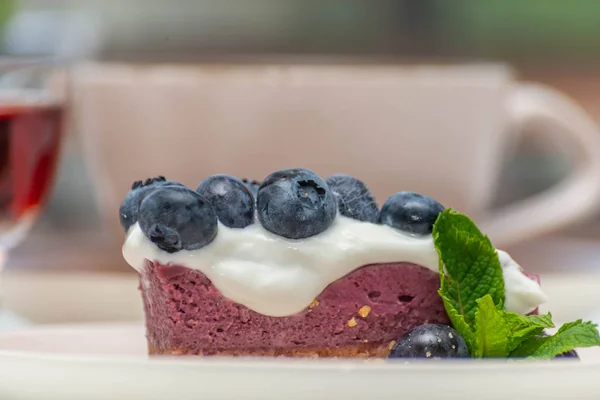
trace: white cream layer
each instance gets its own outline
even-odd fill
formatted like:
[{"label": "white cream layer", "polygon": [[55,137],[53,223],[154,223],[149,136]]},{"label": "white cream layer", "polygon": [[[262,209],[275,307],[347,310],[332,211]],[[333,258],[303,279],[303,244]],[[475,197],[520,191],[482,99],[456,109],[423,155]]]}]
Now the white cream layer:
[{"label": "white cream layer", "polygon": [[[264,315],[275,316],[288,316],[302,311],[331,283],[362,266],[375,263],[408,262],[420,265],[438,272],[438,256],[431,236],[411,236],[387,226],[361,222],[338,215],[335,221],[325,232],[310,238],[299,240],[291,240],[272,234],[257,223],[242,229],[228,228],[220,224],[217,236],[212,243],[201,249],[190,251],[185,250],[170,254],[159,249],[143,233],[137,223],[131,227],[123,247],[124,259],[139,272],[144,268],[146,259],[164,264],[175,264],[198,270],[205,274],[224,296]],[[524,275],[518,265],[505,253],[499,251],[505,281],[507,310],[525,314],[547,300],[539,285]]]}]

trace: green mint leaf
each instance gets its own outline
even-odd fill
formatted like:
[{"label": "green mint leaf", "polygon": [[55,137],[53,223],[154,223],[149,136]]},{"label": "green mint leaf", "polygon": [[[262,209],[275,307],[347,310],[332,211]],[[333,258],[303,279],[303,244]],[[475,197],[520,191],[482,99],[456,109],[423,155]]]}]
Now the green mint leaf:
[{"label": "green mint leaf", "polygon": [[508,355],[509,336],[510,332],[509,327],[506,320],[504,311],[500,310],[495,306],[494,301],[491,296],[488,294],[477,300],[478,307],[475,313],[474,322],[475,345],[471,356],[476,358],[487,357],[504,357]]},{"label": "green mint leaf", "polygon": [[441,266],[440,275],[441,281],[440,292],[447,300],[447,308],[455,309],[462,316],[467,325],[473,326],[475,314],[478,307],[477,300],[489,294],[495,305],[500,307],[504,302],[504,281],[501,268],[496,251],[487,236],[483,235],[469,218],[451,209],[446,209],[439,216],[433,228],[433,235],[434,243],[440,259]]},{"label": "green mint leaf", "polygon": [[478,300],[478,308],[475,315],[474,332],[474,344],[472,356],[477,357],[506,357],[523,343],[543,333],[544,329],[554,327],[550,314],[542,315],[525,316],[499,309],[494,304],[491,296],[487,295]]},{"label": "green mint leaf", "polygon": [[463,336],[473,357],[501,357],[506,356],[540,358],[550,358],[576,348],[600,345],[600,337],[596,325],[589,322],[577,321],[563,325],[554,336],[546,337],[541,336],[544,329],[554,327],[550,314],[544,315],[525,316],[505,311],[503,306],[505,297],[503,276],[497,253],[487,237],[483,235],[469,218],[448,208],[441,213],[434,225],[433,234],[434,244],[439,256],[440,288],[438,292],[444,303],[445,308],[454,328]]},{"label": "green mint leaf", "polygon": [[537,336],[524,341],[516,350],[511,353],[511,356],[518,357],[538,358],[547,359],[552,358],[560,354],[582,347],[600,346],[600,335],[596,325],[590,322],[582,322],[582,319],[577,321],[565,324],[552,336],[544,337]]},{"label": "green mint leaf", "polygon": [[512,352],[520,346],[524,342],[543,333],[545,328],[553,328],[554,324],[552,321],[550,313],[543,315],[535,315],[525,316],[511,312],[505,312],[504,314],[506,322],[510,332],[508,347],[508,354]]},{"label": "green mint leaf", "polygon": [[475,344],[475,336],[470,327],[465,321],[462,315],[460,315],[456,309],[452,307],[452,302],[446,297],[440,293],[440,295],[444,303],[446,311],[453,326],[456,331],[462,336],[466,343],[468,348],[471,349]]}]

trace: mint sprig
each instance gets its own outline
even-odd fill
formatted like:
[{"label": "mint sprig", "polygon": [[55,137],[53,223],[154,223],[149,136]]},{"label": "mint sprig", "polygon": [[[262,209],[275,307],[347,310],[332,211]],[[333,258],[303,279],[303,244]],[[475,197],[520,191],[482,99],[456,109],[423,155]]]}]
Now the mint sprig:
[{"label": "mint sprig", "polygon": [[590,322],[583,322],[581,319],[576,321],[564,324],[553,336],[546,337],[536,336],[532,337],[525,341],[509,355],[519,357],[544,358],[551,358],[559,354],[572,350],[576,347],[589,347],[599,345],[598,333],[597,326]]},{"label": "mint sprig", "polygon": [[554,324],[550,313],[543,315],[537,315],[523,316],[519,314],[510,312],[505,312],[504,314],[511,333],[509,338],[508,347],[508,351],[511,353],[517,349],[526,341],[533,337],[541,335],[546,328],[554,328]]},{"label": "mint sprig", "polygon": [[441,263],[446,266],[447,275],[441,273],[441,289],[454,308],[463,316],[467,324],[472,325],[478,307],[477,300],[487,295],[491,296],[494,304],[504,304],[504,281],[498,256],[489,239],[481,233],[472,221],[466,216],[450,211],[443,211],[435,223],[433,232],[435,244]]},{"label": "mint sprig", "polygon": [[563,325],[554,336],[545,337],[541,336],[545,329],[554,327],[550,314],[525,316],[505,311],[503,304],[505,299],[504,280],[498,256],[488,237],[481,233],[474,223],[468,217],[448,208],[440,214],[433,228],[434,243],[440,259],[440,287],[439,292],[453,326],[464,338],[473,358],[491,357],[510,357],[550,358],[576,348],[600,345],[600,336],[596,325],[589,322],[577,321]]},{"label": "mint sprig", "polygon": [[472,351],[472,356],[477,357],[501,357],[505,355],[508,347],[510,330],[502,312],[495,307],[492,297],[487,294],[476,301],[478,307],[475,314],[474,329],[474,347]]}]

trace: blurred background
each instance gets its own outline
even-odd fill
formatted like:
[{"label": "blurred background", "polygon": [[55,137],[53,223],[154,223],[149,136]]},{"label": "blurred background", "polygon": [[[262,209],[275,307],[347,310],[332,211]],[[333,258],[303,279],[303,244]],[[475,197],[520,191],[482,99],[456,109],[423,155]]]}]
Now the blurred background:
[{"label": "blurred background", "polygon": [[[169,1],[143,0],[118,1],[0,0],[0,56],[43,57],[66,66],[85,61],[148,63],[232,63],[381,64],[443,64],[481,62],[501,62],[510,64],[517,72],[518,79],[549,84],[573,98],[600,124],[600,23],[600,2],[593,0],[548,0],[487,2],[434,0],[349,2],[336,0],[322,1],[257,0],[245,2],[234,1],[174,0]],[[99,209],[78,132],[69,129],[66,136],[55,185],[48,203],[28,238],[10,254],[8,269],[68,270],[73,269],[129,271],[119,252],[110,247],[112,232],[102,227]],[[501,206],[538,192],[561,180],[568,172],[571,163],[552,144],[524,139],[504,165],[494,205]],[[600,220],[595,218],[560,232],[558,236],[589,241],[600,240]]]}]

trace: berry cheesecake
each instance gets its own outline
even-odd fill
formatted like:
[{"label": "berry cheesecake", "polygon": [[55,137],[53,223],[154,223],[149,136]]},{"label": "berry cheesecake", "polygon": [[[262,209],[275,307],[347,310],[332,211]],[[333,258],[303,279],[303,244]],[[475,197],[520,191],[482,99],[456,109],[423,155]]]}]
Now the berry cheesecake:
[{"label": "berry cheesecake", "polygon": [[[479,343],[470,336],[463,322],[476,321],[483,312],[465,310],[464,318],[452,308],[453,290],[466,283],[482,282],[471,290],[480,297],[471,299],[473,304],[487,293],[508,318],[527,318],[546,298],[537,280],[527,275],[507,253],[488,248],[483,235],[482,245],[464,254],[466,260],[481,249],[488,249],[489,263],[496,269],[482,270],[478,258],[464,274],[465,280],[448,283],[453,278],[441,265],[450,263],[442,256],[463,245],[454,243],[448,251],[444,244],[461,237],[462,219],[456,226],[448,225],[456,216],[432,198],[410,192],[395,193],[379,208],[366,185],[358,179],[345,175],[335,175],[325,179],[306,169],[290,169],[273,173],[260,183],[223,175],[210,176],[194,190],[161,177],[135,182],[120,208],[121,223],[127,234],[123,249],[124,258],[138,272],[145,313],[149,354],[363,357],[411,356],[416,351],[427,357],[465,357]],[[448,212],[443,231],[435,232],[436,221]],[[474,241],[469,237],[464,238],[465,249]],[[490,282],[494,284],[485,293],[481,289]],[[470,276],[475,271],[481,272],[481,279]],[[531,331],[541,335],[541,327]]]}]

